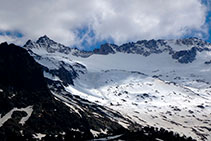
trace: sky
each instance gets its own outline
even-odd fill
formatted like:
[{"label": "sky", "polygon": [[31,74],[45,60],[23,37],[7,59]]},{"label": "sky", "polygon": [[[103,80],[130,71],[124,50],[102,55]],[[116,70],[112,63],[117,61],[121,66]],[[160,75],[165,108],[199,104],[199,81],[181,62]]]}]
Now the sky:
[{"label": "sky", "polygon": [[28,39],[36,40],[41,36],[46,35],[55,41],[63,44],[67,46],[76,47],[89,50],[100,46],[100,44],[107,42],[119,45],[128,42],[146,39],[174,39],[192,37],[197,37],[205,40],[211,42],[211,0],[1,0],[0,11],[0,42],[8,41],[22,46]]}]

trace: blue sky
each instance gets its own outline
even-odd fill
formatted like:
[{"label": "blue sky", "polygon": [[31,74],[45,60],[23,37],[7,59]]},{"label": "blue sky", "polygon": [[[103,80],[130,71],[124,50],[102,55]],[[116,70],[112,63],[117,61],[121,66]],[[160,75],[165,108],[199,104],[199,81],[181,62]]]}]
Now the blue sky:
[{"label": "blue sky", "polygon": [[210,42],[211,44],[211,1],[209,0],[202,0],[202,3],[207,6],[206,19],[206,23],[208,27],[208,32],[207,30],[208,34],[209,35],[205,35],[205,37],[204,37],[206,41]]},{"label": "blue sky", "polygon": [[[208,29],[208,34],[209,32],[208,37],[207,41],[211,43],[211,8],[208,12],[206,19],[206,22],[209,28]],[[210,5],[210,7],[211,7],[211,6]]]},{"label": "blue sky", "polygon": [[36,40],[41,36],[46,35],[56,41],[68,46],[77,47],[82,49],[91,50],[100,46],[100,44],[107,42],[119,45],[125,43],[145,39],[174,39],[192,37],[198,37],[210,42],[211,42],[211,4],[210,0],[164,0],[160,1],[154,0],[91,0],[87,1],[81,0],[63,0],[59,1],[53,0],[49,0],[45,1],[41,0],[24,0],[20,1],[16,0],[2,0],[0,7],[0,42],[7,41],[22,45],[29,39]]}]

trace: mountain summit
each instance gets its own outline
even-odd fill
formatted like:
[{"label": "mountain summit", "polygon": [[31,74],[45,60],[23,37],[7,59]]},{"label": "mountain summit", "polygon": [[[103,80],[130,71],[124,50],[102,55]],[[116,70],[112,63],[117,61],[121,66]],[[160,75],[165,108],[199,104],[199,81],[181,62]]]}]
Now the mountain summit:
[{"label": "mountain summit", "polygon": [[41,37],[35,42],[34,42],[30,40],[28,40],[24,46],[26,48],[32,49],[35,48],[40,49],[44,49],[48,52],[51,53],[60,52],[64,53],[68,53],[72,50],[70,48],[65,46],[50,39],[48,36],[45,35]]}]

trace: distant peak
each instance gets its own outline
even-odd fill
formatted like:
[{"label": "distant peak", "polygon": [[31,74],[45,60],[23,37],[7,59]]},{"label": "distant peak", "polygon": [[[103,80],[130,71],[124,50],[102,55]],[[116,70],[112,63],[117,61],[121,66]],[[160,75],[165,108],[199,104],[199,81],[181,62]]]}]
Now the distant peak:
[{"label": "distant peak", "polygon": [[37,41],[37,42],[43,40],[52,40],[46,35],[39,37]]},{"label": "distant peak", "polygon": [[28,40],[23,47],[28,49],[37,48],[36,44],[34,44],[36,43],[31,40]]},{"label": "distant peak", "polygon": [[31,40],[28,40],[26,43],[26,44],[30,44],[34,42]]},{"label": "distant peak", "polygon": [[45,45],[58,44],[56,42],[51,39],[46,35],[42,36],[35,42],[39,44]]},{"label": "distant peak", "polygon": [[42,36],[38,39],[42,38],[40,39],[51,39],[46,35]]},{"label": "distant peak", "polygon": [[44,35],[43,38],[48,38],[48,36],[46,35]]}]

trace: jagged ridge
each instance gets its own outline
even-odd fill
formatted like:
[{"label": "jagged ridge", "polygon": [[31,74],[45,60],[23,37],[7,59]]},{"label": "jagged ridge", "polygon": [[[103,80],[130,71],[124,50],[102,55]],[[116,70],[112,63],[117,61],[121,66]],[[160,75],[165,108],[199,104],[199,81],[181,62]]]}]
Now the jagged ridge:
[{"label": "jagged ridge", "polygon": [[[142,55],[147,57],[148,56],[152,54],[159,54],[164,52],[168,52],[172,57],[174,59],[178,60],[179,63],[190,63],[194,61],[196,52],[191,52],[188,50],[194,50],[198,51],[211,50],[211,44],[200,39],[196,38],[192,38],[173,40],[142,40],[135,42],[137,43],[131,42],[127,43],[119,46],[112,44],[107,43],[100,46],[100,48],[89,51],[78,50],[77,48],[73,48],[67,47],[52,40],[48,37],[45,35],[41,37],[35,42],[32,42],[30,39],[24,46],[24,47],[29,49],[38,48],[43,48],[47,50],[47,52],[52,53],[59,52],[67,54],[71,54],[75,56],[86,57],[88,57],[94,54],[99,54],[103,55],[114,54],[119,52],[122,53],[137,54]],[[183,46],[183,49],[178,50],[177,47],[179,46]],[[183,58],[185,59],[180,59]]]}]

